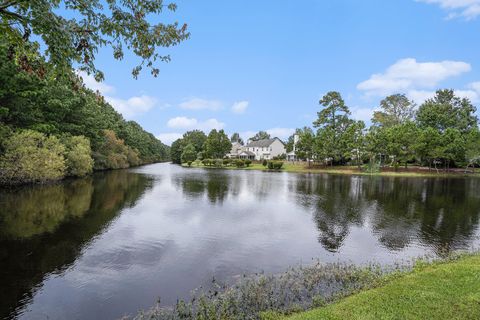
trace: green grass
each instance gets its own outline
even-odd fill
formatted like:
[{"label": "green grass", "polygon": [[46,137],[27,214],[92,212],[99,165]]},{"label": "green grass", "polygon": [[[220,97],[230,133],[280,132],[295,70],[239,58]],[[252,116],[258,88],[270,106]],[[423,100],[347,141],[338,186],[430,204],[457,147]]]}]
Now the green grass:
[{"label": "green grass", "polygon": [[[395,277],[390,280],[386,280],[386,284],[380,287],[361,292],[324,307],[282,318],[286,320],[353,319],[426,319],[446,320],[461,319],[480,319],[480,254],[470,256],[465,256],[453,261],[424,265],[407,274]],[[265,315],[265,319],[277,319],[282,317],[271,315]]]},{"label": "green grass", "polygon": [[[448,173],[442,172],[436,173],[435,171],[429,172],[419,172],[415,171],[407,172],[402,171],[396,172],[386,171],[373,173],[361,171],[355,166],[342,166],[324,167],[320,168],[316,167],[310,167],[304,164],[288,162],[284,162],[284,166],[281,170],[282,172],[303,173],[312,173],[345,174],[349,175],[386,176],[411,177],[454,177],[471,176],[480,177],[479,173],[465,175],[461,173]],[[198,161],[193,163],[191,167],[196,168],[216,169],[239,170],[255,170],[268,171],[261,163],[254,162],[248,167],[238,168],[234,166],[227,166],[219,167],[205,166],[200,162]],[[184,167],[189,167],[185,164],[183,164]]]}]

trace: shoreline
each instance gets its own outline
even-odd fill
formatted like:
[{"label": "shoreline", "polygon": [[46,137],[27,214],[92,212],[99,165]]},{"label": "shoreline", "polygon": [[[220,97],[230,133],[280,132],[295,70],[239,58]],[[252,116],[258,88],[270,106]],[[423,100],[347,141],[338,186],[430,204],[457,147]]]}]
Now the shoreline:
[{"label": "shoreline", "polygon": [[132,166],[125,168],[116,168],[100,169],[94,170],[90,173],[84,176],[66,176],[60,179],[52,180],[53,179],[43,181],[39,181],[18,183],[6,183],[0,182],[0,190],[5,189],[12,189],[30,186],[35,186],[50,185],[60,183],[71,180],[84,179],[92,176],[99,173],[114,171],[119,170],[124,170],[138,168],[144,166],[156,164],[161,163],[171,163],[171,160],[163,160],[161,161],[141,164],[136,166]]},{"label": "shoreline", "polygon": [[191,167],[185,164],[180,165],[185,168],[198,168],[222,170],[252,170],[268,172],[308,173],[309,174],[336,174],[341,175],[374,176],[399,177],[413,177],[446,178],[458,178],[473,177],[480,178],[480,171],[472,173],[456,172],[439,172],[423,170],[419,172],[418,167],[414,167],[417,171],[402,168],[397,171],[389,171],[371,172],[361,171],[355,166],[345,166],[323,167],[314,166],[310,167],[302,163],[285,162],[281,170],[271,170],[267,169],[260,163],[256,162],[247,167],[223,166],[219,167],[211,166],[206,166],[198,162],[192,163]]},{"label": "shoreline", "polygon": [[480,282],[475,281],[480,271],[480,256],[478,252],[458,254],[443,260],[426,263],[421,261],[415,265],[412,271],[395,273],[387,275],[371,288],[362,289],[351,295],[339,299],[330,304],[315,307],[309,310],[285,315],[274,312],[267,312],[261,315],[261,320],[271,320],[275,319],[292,320],[341,319],[350,318],[361,319],[381,318],[424,319],[428,318],[443,319],[474,319],[480,317],[480,309],[476,307],[480,301],[478,294],[480,287]]}]

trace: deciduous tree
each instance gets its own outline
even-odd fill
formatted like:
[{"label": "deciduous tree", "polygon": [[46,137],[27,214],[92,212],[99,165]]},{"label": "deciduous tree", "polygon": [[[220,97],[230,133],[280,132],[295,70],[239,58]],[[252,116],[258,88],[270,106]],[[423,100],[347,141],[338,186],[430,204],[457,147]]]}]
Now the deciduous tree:
[{"label": "deciduous tree", "polygon": [[46,54],[50,62],[62,69],[69,69],[75,64],[79,65],[79,69],[94,74],[97,80],[103,80],[103,74],[97,67],[95,63],[95,56],[100,47],[108,47],[112,49],[114,59],[121,60],[124,55],[125,47],[140,58],[140,63],[133,68],[132,75],[137,77],[142,68],[148,68],[155,77],[160,72],[155,63],[159,61],[170,61],[170,56],[160,53],[159,48],[175,46],[189,37],[186,23],[180,26],[177,22],[171,23],[152,23],[152,16],[158,16],[166,10],[175,11],[177,7],[174,3],[167,4],[162,0],[111,0],[105,1],[93,0],[0,0],[0,32],[7,41],[10,49],[10,56],[27,68],[29,63],[28,55],[30,46],[35,42],[35,36],[41,37],[46,46]]}]

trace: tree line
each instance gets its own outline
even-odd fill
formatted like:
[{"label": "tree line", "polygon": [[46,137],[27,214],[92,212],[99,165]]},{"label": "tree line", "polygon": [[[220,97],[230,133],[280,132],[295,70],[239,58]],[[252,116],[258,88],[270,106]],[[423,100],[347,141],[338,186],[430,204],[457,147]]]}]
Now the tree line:
[{"label": "tree line", "polygon": [[[219,160],[222,164],[221,160],[225,158],[232,148],[233,143],[245,144],[243,140],[238,132],[233,133],[229,139],[228,135],[223,130],[212,129],[207,136],[202,130],[195,130],[189,131],[183,134],[182,138],[175,140],[172,144],[170,150],[172,162],[176,164],[188,163],[197,160]],[[247,140],[250,141],[256,141],[266,139],[270,139],[271,135],[265,131],[259,131],[252,137]]]},{"label": "tree line", "polygon": [[191,162],[200,159],[200,160],[207,159],[223,159],[227,153],[229,153],[232,147],[232,142],[224,131],[225,130],[218,130],[214,129],[209,132],[208,137],[203,131],[197,130],[189,131],[184,134],[182,138],[178,139],[172,143],[170,150],[171,158],[172,162],[178,164]]},{"label": "tree line", "polygon": [[89,0],[60,0],[20,1],[2,1],[0,8],[0,131],[0,183],[14,183],[37,182],[59,179],[65,176],[82,176],[94,170],[121,168],[168,159],[170,149],[133,121],[126,121],[97,93],[85,88],[81,78],[74,72],[74,68],[94,77],[98,82],[105,78],[96,61],[96,55],[102,46],[111,50],[113,60],[123,60],[126,50],[139,60],[132,70],[132,77],[137,78],[143,70],[148,70],[155,78],[159,73],[158,62],[170,62],[170,56],[159,49],[175,46],[189,38],[188,25],[173,21],[166,23],[150,19],[152,15],[159,17],[164,13],[176,11],[178,5],[160,0],[111,0],[107,1]]},{"label": "tree line", "polygon": [[0,119],[0,182],[6,184],[12,184],[60,179],[66,176],[83,176],[95,170],[123,168],[169,159],[169,148],[133,121],[126,121],[100,94],[85,87],[80,77],[70,68],[59,73],[57,67],[40,55],[37,49],[32,46],[30,51],[24,55],[20,63],[11,56],[10,45],[2,40],[0,44]]},{"label": "tree line", "polygon": [[[299,139],[295,147],[297,156],[302,159],[307,159],[325,165],[341,165],[352,164],[360,166],[367,166],[369,170],[377,170],[381,167],[387,165],[397,168],[411,164],[446,170],[453,167],[468,167],[480,164],[480,135],[475,107],[470,100],[456,96],[453,90],[443,89],[436,92],[435,96],[418,106],[403,94],[390,95],[381,101],[378,110],[374,112],[371,126],[367,129],[364,122],[352,119],[350,110],[339,92],[328,92],[319,102],[322,108],[313,124],[313,128],[307,127],[295,130]],[[287,152],[293,148],[293,134],[287,143]]]}]

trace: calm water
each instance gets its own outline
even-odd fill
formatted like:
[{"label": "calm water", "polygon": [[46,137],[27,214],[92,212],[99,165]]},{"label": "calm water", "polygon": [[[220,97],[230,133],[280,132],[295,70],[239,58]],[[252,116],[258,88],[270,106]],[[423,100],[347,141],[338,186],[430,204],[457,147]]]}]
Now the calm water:
[{"label": "calm water", "polygon": [[279,272],[292,265],[307,264],[317,258],[323,261],[378,262],[387,263],[427,253],[439,253],[447,250],[476,247],[480,244],[480,179],[406,178],[368,177],[185,169],[169,164],[156,164],[138,169],[103,173],[85,179],[68,181],[58,185],[30,187],[12,191],[0,191],[0,318],[39,319],[113,319],[153,305],[160,296],[163,304],[173,304],[178,297],[188,297],[190,290],[209,283],[212,277],[230,280],[242,274],[261,271]]}]

